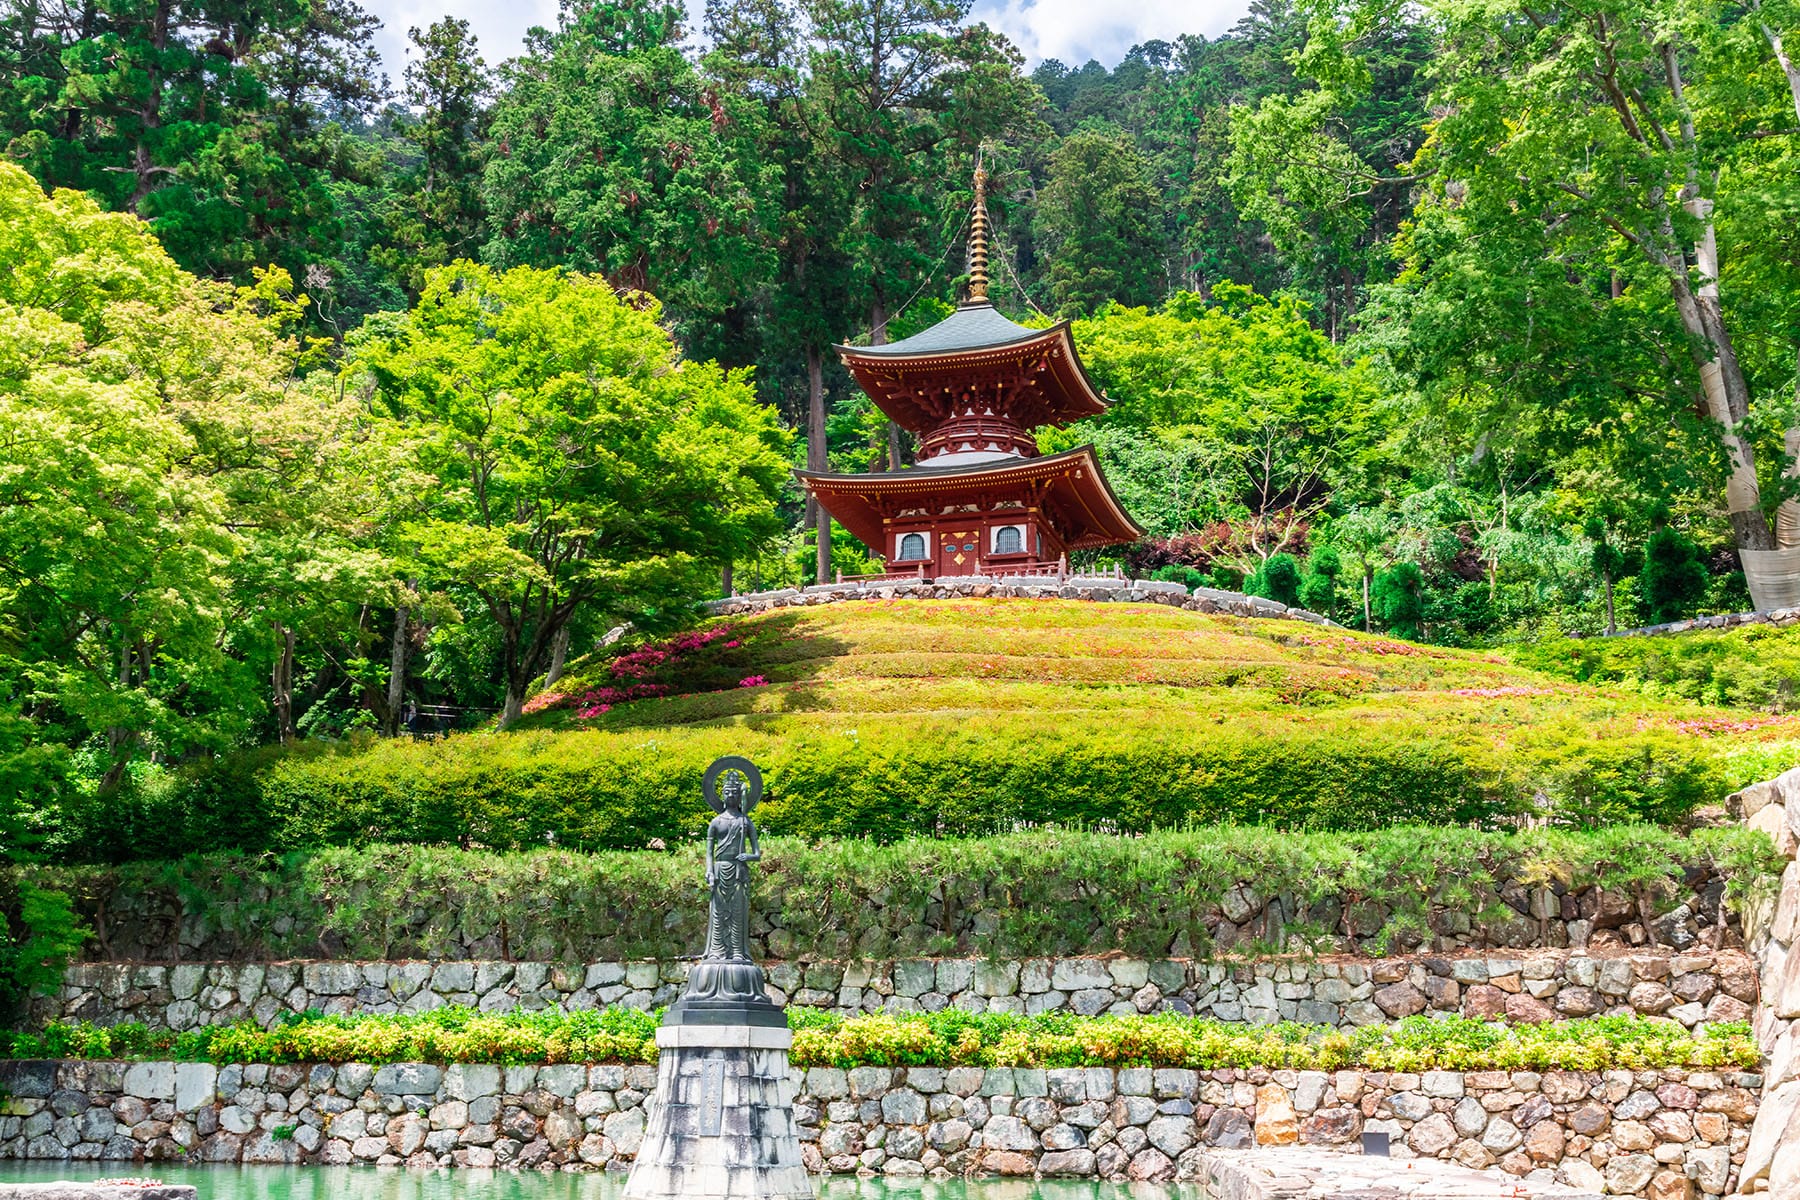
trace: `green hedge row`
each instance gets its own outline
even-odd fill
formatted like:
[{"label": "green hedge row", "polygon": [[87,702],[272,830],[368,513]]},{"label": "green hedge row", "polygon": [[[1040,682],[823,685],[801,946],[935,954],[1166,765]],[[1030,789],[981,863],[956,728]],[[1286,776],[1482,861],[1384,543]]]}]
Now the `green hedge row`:
[{"label": "green hedge row", "polygon": [[436,742],[395,741],[260,751],[165,775],[76,811],[58,839],[65,861],[116,862],[212,850],[278,851],[403,841],[514,849],[550,844],[586,850],[633,849],[696,835],[708,817],[698,786],[706,765],[721,753],[748,753],[763,768],[769,791],[757,817],[767,832],[814,838],[967,837],[1049,824],[1130,833],[1203,824],[1265,824],[1286,829],[1353,830],[1403,824],[1500,823],[1519,814],[1549,815],[1571,825],[1626,821],[1673,822],[1746,781],[1729,778],[1718,742],[1661,728],[1522,727],[1497,717],[1492,726],[1434,722],[1423,699],[1418,719],[1373,718],[1328,710],[1300,715],[1110,717],[984,714],[979,729],[940,718],[868,718],[857,728],[791,727],[777,734],[746,727],[460,735]]},{"label": "green hedge row", "polygon": [[[1204,1070],[1226,1068],[1424,1070],[1570,1070],[1757,1067],[1761,1054],[1746,1024],[1715,1024],[1695,1034],[1672,1022],[1620,1016],[1530,1025],[1416,1017],[1397,1023],[1349,1030],[1293,1024],[1246,1026],[1190,1017],[973,1014],[953,1009],[935,1014],[842,1018],[809,1010],[788,1010],[795,1037],[790,1059],[796,1066],[1175,1067]],[[52,1025],[37,1033],[0,1034],[0,1058],[140,1058],[271,1064],[315,1062],[554,1063],[655,1062],[655,1015],[634,1010],[489,1014],[454,1007],[409,1016],[302,1017],[266,1030],[249,1023],[182,1032],[134,1026]]]},{"label": "green hedge row", "polygon": [[[1591,831],[1535,830],[1508,834],[1449,827],[1410,827],[1344,834],[1286,833],[1250,826],[1171,831],[1130,838],[1073,832],[1038,832],[964,841],[921,839],[890,844],[767,837],[753,892],[753,932],[772,958],[882,958],[953,953],[1016,957],[1121,951],[1157,957],[1180,945],[1209,954],[1223,896],[1241,885],[1258,895],[1264,914],[1242,932],[1284,948],[1290,935],[1318,938],[1352,933],[1369,949],[1412,944],[1448,911],[1474,921],[1494,945],[1532,944],[1538,929],[1520,930],[1526,887],[1601,887],[1662,906],[1693,900],[1695,889],[1722,875],[1734,900],[1777,879],[1781,861],[1766,835],[1735,826],[1680,836],[1658,826],[1620,826]],[[689,841],[668,852],[537,852],[506,854],[419,847],[338,848],[283,856],[213,855],[119,866],[13,868],[72,895],[97,932],[88,950],[97,958],[165,958],[185,928],[188,957],[262,960],[285,957],[511,957],[537,961],[680,957],[704,944],[701,848]]]}]

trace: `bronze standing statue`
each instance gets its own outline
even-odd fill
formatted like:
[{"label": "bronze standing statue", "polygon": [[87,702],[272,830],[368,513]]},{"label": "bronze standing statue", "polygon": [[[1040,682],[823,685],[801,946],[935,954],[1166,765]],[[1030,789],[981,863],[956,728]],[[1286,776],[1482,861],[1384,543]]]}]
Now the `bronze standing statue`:
[{"label": "bronze standing statue", "polygon": [[709,824],[706,834],[706,878],[710,893],[708,936],[704,957],[709,960],[748,960],[750,864],[759,860],[758,831],[744,809],[745,781],[737,772],[727,772],[722,787],[723,809]]},{"label": "bronze standing statue", "polygon": [[703,794],[717,814],[706,830],[706,881],[710,894],[705,952],[689,972],[687,988],[664,1020],[673,1024],[712,1024],[735,1023],[786,1025],[783,1017],[766,994],[764,973],[752,958],[750,942],[750,864],[761,859],[757,830],[750,813],[762,796],[761,774],[750,760],[736,755],[721,757],[708,768],[703,781]]}]

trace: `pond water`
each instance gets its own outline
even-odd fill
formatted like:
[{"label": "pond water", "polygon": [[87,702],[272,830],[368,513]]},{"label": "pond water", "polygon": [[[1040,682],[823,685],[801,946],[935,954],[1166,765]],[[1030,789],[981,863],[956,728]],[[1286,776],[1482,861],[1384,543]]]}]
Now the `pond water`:
[{"label": "pond water", "polygon": [[[82,1180],[135,1176],[156,1178],[167,1184],[195,1184],[201,1200],[619,1200],[627,1177],[620,1173],[511,1172],[476,1169],[422,1169],[397,1167],[257,1166],[193,1166],[173,1164],[71,1163],[0,1161],[0,1183]],[[933,1180],[836,1177],[817,1180],[820,1200],[1199,1200],[1199,1189],[1166,1185],[1097,1183],[1087,1181]]]}]

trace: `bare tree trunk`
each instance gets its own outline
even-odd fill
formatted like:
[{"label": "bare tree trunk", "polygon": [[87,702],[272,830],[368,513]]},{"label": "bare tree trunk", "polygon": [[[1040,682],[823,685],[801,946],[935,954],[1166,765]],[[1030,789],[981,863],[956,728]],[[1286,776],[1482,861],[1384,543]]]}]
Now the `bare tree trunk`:
[{"label": "bare tree trunk", "polygon": [[721,598],[729,598],[735,594],[734,579],[734,568],[732,563],[725,563],[721,571]]},{"label": "bare tree trunk", "polygon": [[[817,345],[808,345],[806,353],[809,404],[807,461],[809,470],[819,472],[827,470],[829,462],[826,429],[826,412],[822,373],[822,355]],[[831,517],[821,504],[815,509],[816,549],[816,582],[822,584],[830,579],[830,565]]]},{"label": "bare tree trunk", "polygon": [[1615,613],[1615,600],[1614,581],[1610,574],[1603,576],[1607,624],[1606,631],[1609,635],[1617,632]]},{"label": "bare tree trunk", "polygon": [[1365,632],[1372,632],[1371,607],[1371,584],[1372,572],[1365,566],[1362,578],[1362,603]]},{"label": "bare tree trunk", "polygon": [[[886,423],[887,471],[898,471],[902,464],[902,450],[899,427],[891,420]],[[871,317],[871,345],[885,345],[887,341],[887,317],[884,301],[878,296],[873,303]]]},{"label": "bare tree trunk", "polygon": [[[1800,547],[1800,499],[1790,498],[1782,500],[1776,513],[1776,540],[1779,548]],[[1787,479],[1800,478],[1800,427],[1786,431],[1784,449],[1788,461],[1783,473]],[[1800,383],[1795,390],[1800,394]]]},{"label": "bare tree trunk", "polygon": [[[1703,281],[1698,295],[1690,288],[1684,263],[1666,264],[1677,308],[1685,328],[1695,340],[1693,353],[1709,415],[1719,425],[1731,468],[1726,490],[1727,508],[1736,544],[1740,549],[1763,550],[1774,548],[1774,538],[1761,508],[1754,452],[1739,426],[1748,411],[1748,388],[1720,311],[1716,279],[1717,263],[1713,227],[1708,218],[1703,231],[1697,270]],[[1696,216],[1707,217],[1709,202],[1696,200]]]},{"label": "bare tree trunk", "polygon": [[400,726],[410,655],[410,640],[408,636],[410,620],[410,608],[403,605],[395,609],[393,630],[390,649],[390,673],[386,694],[385,732],[387,736],[396,736]]},{"label": "bare tree trunk", "polygon": [[547,691],[564,673],[569,645],[571,640],[571,626],[565,623],[558,631],[552,643],[551,661],[546,676],[545,685]]},{"label": "bare tree trunk", "polygon": [[293,630],[276,621],[272,623],[277,642],[277,648],[271,676],[274,707],[278,725],[278,736],[282,745],[290,745],[295,738],[292,689],[293,683],[293,668],[296,636]]}]

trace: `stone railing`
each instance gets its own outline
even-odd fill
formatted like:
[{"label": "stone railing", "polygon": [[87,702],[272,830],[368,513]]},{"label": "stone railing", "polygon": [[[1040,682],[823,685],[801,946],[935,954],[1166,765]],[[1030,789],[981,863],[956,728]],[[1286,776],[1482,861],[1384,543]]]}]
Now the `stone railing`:
[{"label": "stone railing", "polygon": [[[1394,1157],[1447,1159],[1522,1176],[1545,1170],[1583,1191],[1647,1197],[1718,1197],[1728,1192],[1756,1106],[1757,1075],[1673,1070],[1581,1072],[1424,1072],[1138,1069],[891,1068],[792,1069],[789,1080],[806,1163],[812,1172],[870,1172],[893,1176],[1040,1175],[1156,1182],[1197,1177],[1208,1147],[1351,1144],[1366,1131],[1387,1133]],[[0,1157],[250,1163],[379,1163],[437,1167],[626,1167],[640,1146],[656,1069],[647,1066],[305,1065],[220,1067],[205,1063],[52,1061],[0,1063],[0,1085],[9,1095],[0,1124]]]},{"label": "stone railing", "polygon": [[[1378,960],[1274,959],[1229,963],[1113,957],[1023,960],[924,959],[877,963],[768,963],[771,990],[779,1003],[844,1012],[931,1012],[946,1008],[1017,1013],[1072,1012],[1080,1014],[1175,1012],[1233,1022],[1270,1023],[1281,1020],[1340,1026],[1370,1025],[1427,1011],[1526,1022],[1581,1016],[1632,1014],[1666,1016],[1690,1028],[1705,1022],[1746,1020],[1756,997],[1756,966],[1743,951],[1634,952],[1600,956],[1553,950],[1485,955],[1403,957]],[[419,962],[144,965],[92,963],[70,965],[60,993],[39,1003],[35,1016],[111,1024],[130,1021],[180,1030],[250,1019],[267,1026],[286,1014],[317,1009],[330,1014],[417,1012],[453,1004],[500,1011],[557,1007],[571,1011],[614,1005],[650,1009],[673,1003],[686,976],[686,962],[581,963]]]},{"label": "stone railing", "polygon": [[1202,587],[1191,590],[1179,583],[1096,576],[1074,576],[1064,579],[998,576],[940,577],[929,581],[902,578],[844,582],[747,594],[706,602],[702,608],[714,615],[745,615],[785,607],[808,606],[860,600],[1003,598],[1060,599],[1099,602],[1153,603],[1204,613],[1224,613],[1238,616],[1283,618],[1330,626],[1334,623],[1318,614],[1261,597]]}]

